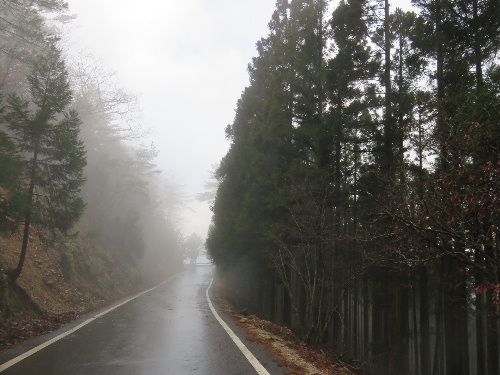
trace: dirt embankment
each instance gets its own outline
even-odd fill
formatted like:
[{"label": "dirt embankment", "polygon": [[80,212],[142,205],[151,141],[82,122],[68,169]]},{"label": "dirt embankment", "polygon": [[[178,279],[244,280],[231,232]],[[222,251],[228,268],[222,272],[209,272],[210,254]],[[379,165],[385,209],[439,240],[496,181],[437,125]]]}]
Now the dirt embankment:
[{"label": "dirt embankment", "polygon": [[0,237],[0,351],[32,337],[57,328],[60,324],[73,320],[83,313],[99,308],[113,300],[137,291],[142,285],[138,272],[134,267],[120,262],[116,253],[96,246],[89,240],[59,236],[57,240],[38,234],[31,235],[27,259],[22,273],[15,287],[7,283],[6,272],[17,264],[21,237],[17,234],[9,237]]}]

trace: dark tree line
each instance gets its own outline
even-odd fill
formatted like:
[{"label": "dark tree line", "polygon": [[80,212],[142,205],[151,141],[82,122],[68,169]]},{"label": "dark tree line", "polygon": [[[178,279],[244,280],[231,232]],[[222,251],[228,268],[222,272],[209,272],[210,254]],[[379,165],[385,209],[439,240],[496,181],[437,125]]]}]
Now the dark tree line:
[{"label": "dark tree line", "polygon": [[238,103],[235,120],[225,131],[232,145],[216,173],[220,183],[214,206],[214,217],[207,244],[210,254],[227,280],[233,282],[234,299],[273,320],[288,324],[311,343],[325,345],[357,366],[382,374],[497,374],[500,370],[500,263],[498,243],[499,230],[500,72],[497,53],[500,41],[499,2],[487,0],[448,1],[444,0],[413,1],[414,11],[403,11],[387,0],[342,0],[334,9],[324,0],[279,0],[269,26],[270,34],[257,43],[258,55],[249,66],[250,82]]}]

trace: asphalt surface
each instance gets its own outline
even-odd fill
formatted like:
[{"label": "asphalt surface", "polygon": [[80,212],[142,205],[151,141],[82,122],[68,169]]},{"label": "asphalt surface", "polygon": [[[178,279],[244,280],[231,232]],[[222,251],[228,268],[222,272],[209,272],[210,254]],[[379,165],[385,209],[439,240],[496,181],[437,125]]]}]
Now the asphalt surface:
[{"label": "asphalt surface", "polygon": [[[9,368],[0,374],[5,375],[77,375],[81,374],[92,375],[172,375],[195,374],[218,375],[255,375],[256,372],[209,310],[205,294],[206,289],[211,279],[212,268],[208,266],[193,267],[174,277],[164,285],[127,303]],[[266,349],[246,339],[245,334],[236,327],[229,317],[217,309],[224,320],[234,331],[272,375],[284,374],[286,369],[275,362]],[[2,364],[16,353],[16,349],[8,353],[4,353],[0,358]],[[36,340],[43,342],[43,337]]]}]

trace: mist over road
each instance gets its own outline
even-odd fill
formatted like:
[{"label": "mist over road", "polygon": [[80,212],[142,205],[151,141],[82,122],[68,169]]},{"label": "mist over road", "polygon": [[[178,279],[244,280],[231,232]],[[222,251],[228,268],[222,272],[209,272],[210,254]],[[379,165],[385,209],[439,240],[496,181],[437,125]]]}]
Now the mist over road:
[{"label": "mist over road", "polygon": [[[163,285],[125,304],[60,340],[7,369],[1,375],[61,375],[65,374],[108,375],[170,375],[197,374],[216,375],[257,374],[254,369],[211,313],[205,294],[211,279],[212,266],[199,266],[189,268]],[[221,314],[223,318],[234,330],[271,374],[282,374],[285,370],[278,367],[269,354],[264,349],[246,341],[242,334],[232,324],[227,317]]]}]

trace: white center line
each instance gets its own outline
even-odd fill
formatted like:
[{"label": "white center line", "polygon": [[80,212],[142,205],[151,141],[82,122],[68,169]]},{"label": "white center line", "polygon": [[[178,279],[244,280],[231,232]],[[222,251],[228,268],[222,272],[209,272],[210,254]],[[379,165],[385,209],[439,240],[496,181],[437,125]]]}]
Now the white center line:
[{"label": "white center line", "polygon": [[256,358],[233,331],[218,314],[213,305],[209,296],[209,290],[213,282],[213,277],[209,285],[206,290],[206,296],[209,307],[212,313],[216,319],[237,346],[259,375],[270,375],[268,371],[265,368]]}]

